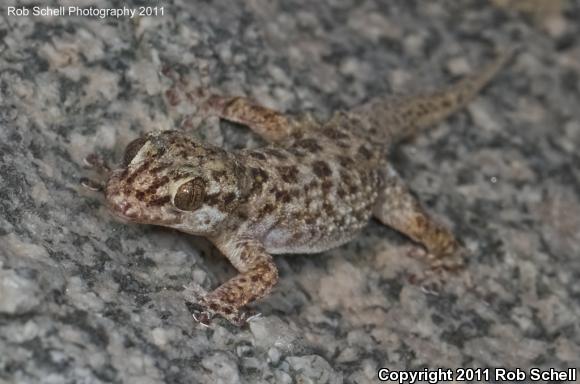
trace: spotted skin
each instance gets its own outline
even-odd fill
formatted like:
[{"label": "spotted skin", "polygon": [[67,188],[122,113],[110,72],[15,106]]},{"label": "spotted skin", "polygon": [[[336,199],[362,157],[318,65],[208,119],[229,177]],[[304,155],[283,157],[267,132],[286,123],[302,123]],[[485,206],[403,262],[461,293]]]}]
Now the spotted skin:
[{"label": "spotted skin", "polygon": [[[435,124],[463,106],[477,94],[505,62],[507,55],[503,55],[480,72],[448,88],[433,93],[398,99],[379,99],[347,112],[339,112],[322,124],[310,118],[296,118],[256,105],[244,98],[213,95],[190,87],[177,79],[167,98],[170,106],[194,100],[200,113],[247,125],[271,144],[263,148],[228,151],[192,139],[183,132],[172,130],[149,133],[128,144],[121,168],[111,171],[106,168],[107,182],[103,188],[108,208],[116,215],[128,221],[165,226],[208,238],[231,262],[240,273],[199,300],[197,319],[206,325],[217,314],[237,325],[243,325],[249,317],[244,306],[269,294],[278,279],[278,272],[271,255],[282,253],[314,253],[327,250],[349,241],[366,225],[372,216],[424,246],[434,267],[450,267],[461,264],[460,247],[450,231],[432,219],[412,195],[388,160],[388,151],[393,144],[410,137],[422,129]],[[92,163],[101,164],[93,158]]]}]

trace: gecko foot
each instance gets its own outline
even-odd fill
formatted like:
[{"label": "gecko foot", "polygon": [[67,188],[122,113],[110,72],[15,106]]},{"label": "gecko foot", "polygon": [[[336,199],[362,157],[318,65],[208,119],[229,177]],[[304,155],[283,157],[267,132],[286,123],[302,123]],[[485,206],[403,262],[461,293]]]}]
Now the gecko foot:
[{"label": "gecko foot", "polygon": [[98,180],[94,180],[86,177],[82,177],[79,182],[85,188],[89,190],[94,191],[103,192],[105,188],[105,183],[104,181],[111,172],[111,168],[103,158],[103,157],[95,153],[91,153],[83,159],[86,167],[96,172],[98,176]]},{"label": "gecko foot", "polygon": [[237,309],[227,304],[218,302],[210,299],[202,298],[197,304],[190,303],[193,311],[192,317],[197,322],[203,326],[209,327],[213,318],[217,315],[221,316],[233,325],[237,327],[242,327],[247,323],[255,320],[261,317],[261,314],[250,310],[242,309]]},{"label": "gecko foot", "polygon": [[467,254],[467,249],[458,245],[449,248],[449,251],[439,254],[427,251],[424,247],[414,247],[409,251],[408,255],[413,258],[420,260],[428,265],[430,269],[435,271],[440,270],[452,273],[462,270],[465,266],[465,257]]},{"label": "gecko foot", "polygon": [[429,268],[418,275],[411,275],[409,280],[412,284],[421,286],[422,290],[430,294],[438,294],[441,290],[444,283],[452,277],[457,276],[465,270],[465,257],[467,250],[462,247],[456,247],[451,254],[437,255],[427,251],[421,247],[413,247],[409,252],[409,256],[419,259],[429,265]]}]

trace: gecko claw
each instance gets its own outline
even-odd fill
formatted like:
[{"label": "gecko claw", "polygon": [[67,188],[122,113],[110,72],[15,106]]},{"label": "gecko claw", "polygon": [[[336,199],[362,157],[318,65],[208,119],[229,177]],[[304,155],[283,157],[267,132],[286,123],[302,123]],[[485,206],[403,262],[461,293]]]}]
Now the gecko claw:
[{"label": "gecko claw", "polygon": [[261,318],[262,316],[262,314],[260,313],[256,313],[252,315],[251,315],[246,319],[246,323],[252,322],[257,320]]},{"label": "gecko claw", "polygon": [[99,192],[103,192],[105,188],[104,184],[85,177],[82,177],[79,181],[81,185],[82,186],[87,189],[93,191]]},{"label": "gecko claw", "polygon": [[187,302],[188,307],[192,312],[192,316],[195,321],[201,325],[205,327],[209,327],[213,318],[213,314],[209,311],[204,308],[204,306],[197,303]]},{"label": "gecko claw", "polygon": [[193,319],[202,326],[208,328],[210,327],[210,325],[212,317],[208,312],[204,311],[197,314],[192,314]]}]

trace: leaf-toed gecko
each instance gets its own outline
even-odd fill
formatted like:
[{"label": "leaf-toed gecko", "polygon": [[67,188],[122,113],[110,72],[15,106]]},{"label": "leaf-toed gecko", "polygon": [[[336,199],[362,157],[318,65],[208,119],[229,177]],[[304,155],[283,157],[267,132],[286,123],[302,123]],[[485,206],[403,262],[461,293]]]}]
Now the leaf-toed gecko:
[{"label": "leaf-toed gecko", "polygon": [[433,220],[412,194],[388,160],[389,147],[426,127],[437,123],[468,103],[493,77],[510,55],[504,54],[479,72],[447,88],[425,94],[400,98],[377,99],[347,112],[339,112],[324,123],[293,117],[254,104],[245,98],[217,96],[186,87],[182,81],[166,93],[171,105],[193,97],[206,114],[246,125],[270,144],[264,148],[229,151],[194,140],[181,131],[171,130],[149,133],[131,142],[126,148],[121,168],[112,171],[95,155],[88,157],[88,163],[105,171],[108,179],[103,188],[108,208],[117,216],[133,222],[165,226],[208,238],[230,261],[239,273],[199,300],[196,320],[207,325],[215,315],[220,315],[236,325],[243,325],[249,317],[246,305],[267,295],[278,281],[278,272],[271,255],[283,253],[312,253],[324,251],[348,242],[374,217],[380,222],[406,235],[424,247],[432,268],[450,268],[462,264],[461,247],[449,229]]}]

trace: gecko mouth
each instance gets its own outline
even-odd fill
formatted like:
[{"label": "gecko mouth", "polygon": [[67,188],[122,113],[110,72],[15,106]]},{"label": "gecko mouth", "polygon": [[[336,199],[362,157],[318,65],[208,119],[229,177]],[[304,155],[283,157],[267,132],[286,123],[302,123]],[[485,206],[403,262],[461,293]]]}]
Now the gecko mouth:
[{"label": "gecko mouth", "polygon": [[181,214],[179,212],[171,213],[162,213],[161,211],[150,214],[145,214],[141,208],[132,204],[128,201],[121,199],[119,202],[113,202],[107,199],[107,207],[110,213],[116,218],[125,223],[130,223],[149,224],[167,226],[173,225],[179,223]]},{"label": "gecko mouth", "polygon": [[110,213],[121,221],[127,223],[153,224],[166,226],[178,223],[180,222],[181,212],[169,212],[159,206],[153,207],[146,207],[147,203],[139,200],[132,196],[128,196],[121,188],[122,180],[119,176],[114,174],[108,180],[105,190],[106,207]]}]

